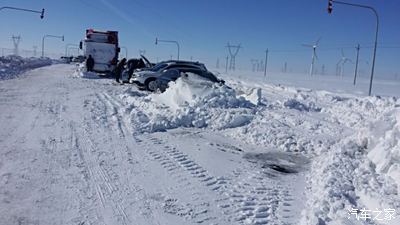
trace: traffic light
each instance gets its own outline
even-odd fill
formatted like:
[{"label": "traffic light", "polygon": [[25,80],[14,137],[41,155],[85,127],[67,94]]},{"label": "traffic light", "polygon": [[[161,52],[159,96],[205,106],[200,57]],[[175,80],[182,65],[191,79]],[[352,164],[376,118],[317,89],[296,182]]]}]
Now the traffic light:
[{"label": "traffic light", "polygon": [[41,14],[40,18],[43,19],[44,17],[44,13],[45,11],[44,7],[41,12]]},{"label": "traffic light", "polygon": [[329,14],[333,13],[332,12],[332,10],[333,0],[328,0],[328,9],[327,9]]}]

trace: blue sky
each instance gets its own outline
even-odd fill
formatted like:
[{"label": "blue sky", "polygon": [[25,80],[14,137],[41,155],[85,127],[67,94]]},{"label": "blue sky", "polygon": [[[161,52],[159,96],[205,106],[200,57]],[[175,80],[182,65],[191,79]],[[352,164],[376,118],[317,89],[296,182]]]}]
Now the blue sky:
[{"label": "blue sky", "polygon": [[[45,20],[40,20],[38,15],[14,11],[3,10],[0,14],[0,47],[12,48],[11,34],[22,35],[21,49],[32,49],[33,44],[40,47],[43,34],[65,35],[65,43],[55,39],[48,39],[45,46],[48,51],[64,53],[66,43],[77,43],[83,38],[86,27],[102,30],[116,30],[120,32],[120,44],[128,48],[130,57],[136,57],[141,49],[145,49],[148,57],[153,61],[176,57],[176,46],[168,44],[154,45],[155,38],[175,40],[181,44],[181,58],[186,59],[192,58],[204,62],[210,67],[214,67],[218,57],[222,66],[228,52],[225,47],[228,42],[243,45],[237,58],[237,67],[242,69],[251,68],[251,59],[263,60],[266,47],[271,50],[269,63],[271,71],[279,71],[287,61],[288,68],[296,72],[303,72],[308,69],[311,59],[311,49],[304,48],[301,44],[310,43],[321,37],[316,68],[321,68],[323,63],[328,73],[334,73],[336,63],[341,57],[340,48],[344,47],[345,56],[355,59],[355,45],[359,42],[362,46],[372,46],[374,38],[375,16],[368,10],[336,5],[331,16],[326,12],[327,0],[219,0],[203,0],[199,1],[183,0],[154,1],[148,0],[72,0],[68,1],[40,0],[33,1],[13,0],[1,1],[2,6],[11,6],[38,9],[46,8]],[[375,7],[379,11],[381,21],[379,41],[381,47],[400,46],[400,2],[396,0],[343,0],[349,2],[367,4]],[[400,48],[378,48],[377,69],[378,75],[391,76],[400,72]],[[362,70],[369,71],[372,53],[372,48],[362,48],[360,53]],[[349,74],[353,66],[348,64]]]}]

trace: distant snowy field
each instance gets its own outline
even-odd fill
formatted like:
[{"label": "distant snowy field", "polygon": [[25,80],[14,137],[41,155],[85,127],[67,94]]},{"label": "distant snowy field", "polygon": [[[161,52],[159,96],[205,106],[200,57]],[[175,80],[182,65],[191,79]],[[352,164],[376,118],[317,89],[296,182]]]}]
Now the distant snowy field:
[{"label": "distant snowy field", "polygon": [[[308,77],[285,74],[270,74],[265,81],[261,73],[241,72],[219,75],[226,80],[227,87],[214,84],[196,77],[185,77],[171,83],[170,88],[163,93],[148,93],[130,85],[118,85],[93,73],[87,73],[72,65],[54,65],[27,72],[23,79],[0,81],[0,89],[2,93],[0,121],[5,126],[0,135],[0,174],[0,196],[6,204],[0,204],[0,221],[26,221],[63,224],[214,224],[290,224],[317,225],[400,224],[400,95],[397,81],[375,80],[373,91],[375,96],[367,97],[368,85],[366,78],[361,78],[355,89],[350,78],[323,76]],[[352,208],[374,210],[395,209],[392,220],[358,219],[348,211]],[[15,104],[20,101],[30,104]],[[22,185],[29,181],[29,187]],[[44,208],[47,213],[39,213]]]},{"label": "distant snowy field", "polygon": [[[357,96],[368,95],[370,77],[365,75],[357,77],[357,81],[354,87],[353,82],[354,76],[345,75],[345,77],[328,75],[317,75],[309,76],[308,74],[282,73],[271,72],[267,73],[266,79],[263,72],[241,71],[229,71],[227,75],[224,70],[213,70],[217,73],[219,73],[224,77],[236,78],[243,81],[249,81],[265,83],[266,82],[271,84],[288,86],[302,88],[307,88],[315,90],[323,90],[338,93],[349,94],[353,94]],[[379,74],[376,74],[373,80],[372,95],[389,96],[395,96],[400,97],[400,77],[397,79],[385,79],[380,77]]]}]

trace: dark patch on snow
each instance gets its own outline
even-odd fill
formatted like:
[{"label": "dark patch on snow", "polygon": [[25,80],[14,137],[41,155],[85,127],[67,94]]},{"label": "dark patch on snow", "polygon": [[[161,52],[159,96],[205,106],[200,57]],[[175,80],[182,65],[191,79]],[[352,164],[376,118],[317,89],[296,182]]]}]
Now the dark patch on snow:
[{"label": "dark patch on snow", "polygon": [[[218,150],[225,152],[227,152],[235,154],[241,154],[239,153],[244,151],[242,149],[232,145],[226,144],[221,144],[221,145],[217,143],[215,145],[216,145]],[[214,145],[213,143],[210,143],[210,145]]]},{"label": "dark patch on snow", "polygon": [[350,99],[346,97],[336,96],[332,96],[332,101],[335,102],[341,102],[349,100]]},{"label": "dark patch on snow", "polygon": [[267,165],[263,165],[262,168],[269,168],[282,173],[296,173],[299,171],[292,169],[294,168],[289,168],[282,165],[272,164],[265,164]]},{"label": "dark patch on snow", "polygon": [[288,99],[283,103],[284,107],[297,110],[299,111],[314,112],[320,112],[321,110],[321,108],[316,106],[314,102],[310,102],[307,104],[300,102],[294,99]]},{"label": "dark patch on snow", "polygon": [[[264,153],[248,153],[244,154],[244,158],[250,162],[254,163],[258,165],[263,169],[267,169],[285,174],[290,174],[297,173],[306,169],[309,163],[309,159],[302,155],[298,154],[283,152],[268,152]],[[266,174],[271,175],[269,172]]]}]

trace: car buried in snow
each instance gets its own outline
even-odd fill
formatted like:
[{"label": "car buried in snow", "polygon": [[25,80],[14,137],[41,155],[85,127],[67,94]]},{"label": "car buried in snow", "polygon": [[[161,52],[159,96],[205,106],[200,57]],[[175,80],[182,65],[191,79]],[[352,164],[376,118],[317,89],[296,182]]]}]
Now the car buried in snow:
[{"label": "car buried in snow", "polygon": [[209,71],[205,71],[197,68],[169,68],[171,69],[166,69],[162,71],[161,75],[147,83],[146,88],[149,91],[155,92],[156,91],[164,92],[169,86],[169,82],[175,81],[179,78],[186,79],[190,77],[194,77],[201,80],[222,85],[224,85],[225,81],[216,77],[214,74]]},{"label": "car buried in snow", "polygon": [[133,83],[139,86],[139,88],[144,88],[147,90],[151,91],[149,84],[153,82],[159,77],[164,74],[167,70],[172,69],[196,69],[202,71],[208,71],[204,64],[197,62],[186,61],[168,60],[170,61],[165,61],[161,62],[150,68],[139,71],[133,72],[132,77],[128,82]]}]

